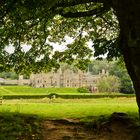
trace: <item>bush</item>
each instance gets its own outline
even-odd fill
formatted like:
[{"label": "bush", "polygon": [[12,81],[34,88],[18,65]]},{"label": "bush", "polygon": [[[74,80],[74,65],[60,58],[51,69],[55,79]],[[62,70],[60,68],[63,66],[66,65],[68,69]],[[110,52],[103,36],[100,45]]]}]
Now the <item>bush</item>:
[{"label": "bush", "polygon": [[50,93],[48,97],[51,99],[53,98],[57,98],[59,96],[55,93]]},{"label": "bush", "polygon": [[89,93],[90,92],[88,88],[85,87],[81,87],[76,90],[80,93]]},{"label": "bush", "polygon": [[108,92],[109,93],[114,92],[118,92],[120,89],[120,83],[119,79],[115,76],[106,76],[108,77],[103,77],[99,80],[97,85],[99,92]]},{"label": "bush", "polygon": [[129,94],[133,94],[134,92],[134,90],[132,82],[128,74],[123,75],[120,79],[121,81],[121,83],[120,92],[123,93]]}]

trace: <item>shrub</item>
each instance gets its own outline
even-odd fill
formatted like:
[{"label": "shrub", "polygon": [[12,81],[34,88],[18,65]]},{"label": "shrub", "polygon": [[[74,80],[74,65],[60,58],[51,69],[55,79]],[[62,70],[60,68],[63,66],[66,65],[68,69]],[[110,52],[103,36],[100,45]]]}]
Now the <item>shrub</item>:
[{"label": "shrub", "polygon": [[134,92],[134,90],[132,82],[128,74],[123,75],[120,79],[121,81],[121,83],[120,92],[123,93],[129,94],[133,94]]},{"label": "shrub", "polygon": [[89,93],[90,92],[88,88],[85,87],[81,87],[76,90],[80,93]]},{"label": "shrub", "polygon": [[115,76],[106,76],[108,77],[103,77],[99,80],[97,85],[99,92],[108,92],[109,93],[114,92],[118,92],[120,89],[120,83],[119,79]]},{"label": "shrub", "polygon": [[59,96],[55,93],[50,93],[48,97],[51,99],[53,98],[57,98]]}]

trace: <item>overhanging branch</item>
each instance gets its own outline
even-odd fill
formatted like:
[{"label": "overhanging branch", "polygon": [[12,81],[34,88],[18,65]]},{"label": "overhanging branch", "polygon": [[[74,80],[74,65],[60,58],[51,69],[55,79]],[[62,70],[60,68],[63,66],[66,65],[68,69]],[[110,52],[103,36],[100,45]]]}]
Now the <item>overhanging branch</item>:
[{"label": "overhanging branch", "polygon": [[111,8],[107,7],[109,8],[105,7],[102,7],[102,8],[90,10],[91,11],[79,12],[74,12],[76,13],[69,12],[65,13],[61,12],[60,15],[66,18],[72,18],[85,17],[89,17],[95,15],[95,16],[99,16],[106,12]]},{"label": "overhanging branch", "polygon": [[107,0],[72,0],[70,1],[66,0],[63,2],[58,3],[54,6],[57,7],[68,7],[77,5],[81,4],[92,3],[92,2],[99,3],[106,3]]},{"label": "overhanging branch", "polygon": [[[95,16],[99,16],[108,11],[109,9],[110,11],[111,4],[111,0],[70,0],[72,1],[68,0],[63,0],[62,2],[55,4],[56,5],[49,10],[54,11],[59,14],[63,16],[63,17],[70,18],[85,17],[89,17],[95,15]],[[65,13],[63,10],[68,7],[71,8],[69,7],[78,5],[82,4],[80,5],[85,4],[91,4],[89,3],[93,4],[92,3],[98,4],[96,3],[100,3],[104,4],[99,8],[99,7],[95,9],[86,11],[76,12],[72,12],[70,11]]]}]

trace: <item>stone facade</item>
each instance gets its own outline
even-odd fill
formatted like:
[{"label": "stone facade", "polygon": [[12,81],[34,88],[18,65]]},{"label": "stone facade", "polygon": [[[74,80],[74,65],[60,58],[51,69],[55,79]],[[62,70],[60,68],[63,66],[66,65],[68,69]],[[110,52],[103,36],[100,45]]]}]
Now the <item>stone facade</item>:
[{"label": "stone facade", "polygon": [[96,84],[98,80],[99,80],[101,76],[105,76],[109,74],[104,70],[98,75],[93,75],[88,72],[83,72],[79,70],[78,72],[74,72],[73,70],[68,69],[64,71],[63,72],[60,68],[57,72],[52,71],[48,73],[32,74],[30,77],[30,85],[37,88],[42,87],[88,87],[93,86],[91,87],[96,87]]},{"label": "stone facade", "polygon": [[15,80],[5,79],[0,78],[0,85],[30,85],[30,86],[38,88],[43,87],[87,87],[96,88],[97,81],[103,76],[107,76],[108,74],[105,70],[101,70],[103,71],[97,75],[93,75],[89,72],[83,72],[79,70],[77,72],[73,72],[75,71],[69,69],[63,70],[60,69],[56,72],[52,71],[47,73],[33,74],[31,74],[30,79],[24,79],[22,75],[19,75],[19,79]]}]

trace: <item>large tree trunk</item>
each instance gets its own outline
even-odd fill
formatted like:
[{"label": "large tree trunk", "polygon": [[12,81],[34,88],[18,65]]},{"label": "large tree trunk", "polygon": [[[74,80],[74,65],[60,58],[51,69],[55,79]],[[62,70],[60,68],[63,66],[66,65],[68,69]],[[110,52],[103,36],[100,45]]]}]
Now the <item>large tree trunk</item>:
[{"label": "large tree trunk", "polygon": [[116,14],[118,18],[120,26],[120,45],[124,58],[128,72],[133,82],[134,87],[136,95],[136,98],[139,110],[139,115],[140,113],[140,0],[112,0],[114,10],[116,11]]}]

